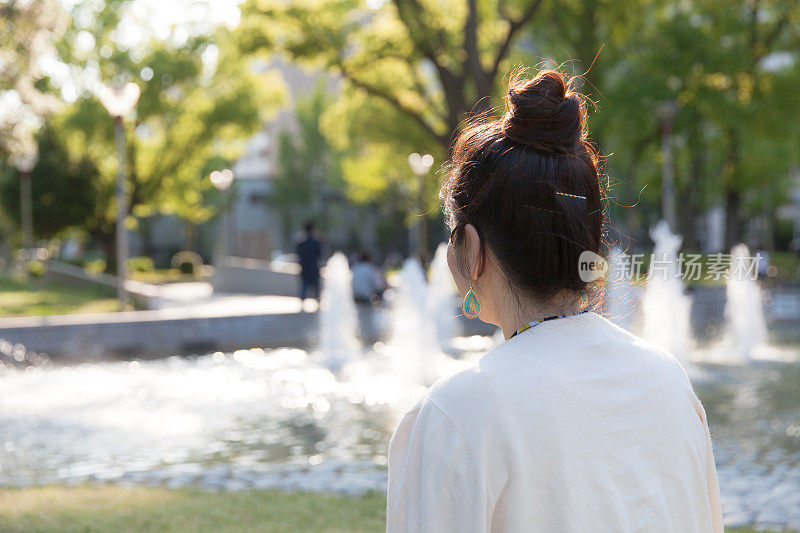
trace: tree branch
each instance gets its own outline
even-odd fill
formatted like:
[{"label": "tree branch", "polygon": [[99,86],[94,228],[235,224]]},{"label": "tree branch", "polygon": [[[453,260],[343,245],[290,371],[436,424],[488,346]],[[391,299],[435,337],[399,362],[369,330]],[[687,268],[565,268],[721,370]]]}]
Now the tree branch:
[{"label": "tree branch", "polygon": [[464,48],[466,52],[466,66],[465,71],[468,70],[473,78],[477,94],[479,100],[491,94],[491,84],[481,62],[478,46],[477,32],[478,28],[478,17],[477,0],[468,0],[468,13],[465,24],[464,33]]},{"label": "tree branch", "polygon": [[489,74],[489,79],[493,82],[497,75],[500,64],[505,57],[510,47],[512,41],[518,31],[527,23],[531,20],[538,10],[543,0],[533,0],[526,10],[518,19],[514,20],[507,18],[509,25],[508,31],[498,50]]},{"label": "tree branch", "polygon": [[[409,32],[409,37],[421,54],[432,62],[437,72],[447,103],[447,125],[452,132],[457,128],[460,114],[466,110],[466,101],[464,95],[464,75],[453,72],[438,59],[436,50],[428,38],[424,38],[419,19],[424,10],[417,0],[394,0],[399,18]],[[444,33],[440,29],[436,31],[438,49],[444,49],[447,43]],[[447,147],[449,142],[444,142],[443,146]]]},{"label": "tree branch", "polygon": [[388,53],[383,54],[381,58],[395,59],[399,61],[406,62],[409,68],[414,87],[421,97],[433,108],[443,121],[446,121],[447,110],[442,109],[433,99],[430,92],[426,86],[425,82],[420,76],[419,70],[409,56],[393,50]]},{"label": "tree branch", "polygon": [[409,37],[414,44],[421,52],[438,66],[443,67],[436,56],[436,47],[444,48],[446,44],[446,40],[441,31],[436,32],[438,42],[432,43],[430,38],[423,29],[423,25],[420,19],[424,10],[420,4],[415,0],[393,0],[401,21],[408,31]]},{"label": "tree branch", "polygon": [[785,16],[781,18],[770,33],[764,38],[764,53],[766,54],[769,49],[770,49],[774,42],[780,35],[783,30],[790,21],[790,17],[787,13]]},{"label": "tree branch", "polygon": [[437,132],[432,125],[428,123],[420,113],[404,105],[395,95],[374,86],[362,80],[360,80],[347,70],[343,63],[339,62],[338,66],[343,76],[351,83],[355,86],[364,90],[371,95],[382,99],[406,115],[413,119],[433,138],[446,149],[449,142],[448,136]]}]

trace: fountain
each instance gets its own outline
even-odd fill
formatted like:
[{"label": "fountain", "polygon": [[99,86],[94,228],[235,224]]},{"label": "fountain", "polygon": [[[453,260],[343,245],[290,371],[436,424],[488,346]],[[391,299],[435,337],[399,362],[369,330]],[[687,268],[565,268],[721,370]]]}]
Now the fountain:
[{"label": "fountain", "polygon": [[752,260],[748,247],[742,243],[732,247],[731,254],[730,271],[726,286],[726,294],[727,298],[725,309],[726,339],[727,349],[737,360],[744,361],[750,358],[757,347],[763,344],[766,339],[766,329],[760,289],[756,280],[750,275],[756,266],[752,264]]},{"label": "fountain", "polygon": [[419,259],[410,257],[405,262],[399,274],[399,282],[393,306],[391,320],[392,328],[389,346],[399,371],[411,382],[429,385],[436,379],[434,356],[439,353],[439,342],[435,324],[430,312],[427,281]]},{"label": "fountain", "polygon": [[720,340],[707,349],[693,351],[693,360],[700,362],[740,366],[746,366],[752,360],[787,362],[795,362],[798,358],[797,350],[768,343],[766,323],[763,309],[761,290],[754,274],[757,266],[745,244],[738,244],[731,249],[729,271],[726,283],[726,300],[724,312],[724,330]]},{"label": "fountain", "polygon": [[441,243],[437,248],[430,269],[430,282],[428,288],[428,301],[427,310],[435,325],[440,349],[444,351],[449,351],[451,347],[451,341],[458,333],[459,327],[457,305],[454,299],[457,294],[447,262],[447,243]]},{"label": "fountain", "polygon": [[682,361],[686,361],[691,347],[689,323],[691,300],[685,293],[678,261],[678,250],[682,242],[682,237],[671,232],[669,224],[662,219],[649,233],[655,245],[651,260],[645,292],[642,299],[643,325],[642,336],[647,340],[668,350]]},{"label": "fountain", "polygon": [[361,353],[361,345],[357,337],[358,327],[357,314],[352,291],[352,277],[347,259],[341,252],[337,252],[326,262],[324,283],[321,297],[319,323],[320,329],[320,348],[324,356],[324,365],[335,372],[356,355]]}]

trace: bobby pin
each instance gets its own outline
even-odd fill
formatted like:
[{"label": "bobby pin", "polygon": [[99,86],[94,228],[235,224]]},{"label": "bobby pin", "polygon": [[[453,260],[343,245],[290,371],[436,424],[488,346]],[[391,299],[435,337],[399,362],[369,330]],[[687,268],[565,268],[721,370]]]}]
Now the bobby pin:
[{"label": "bobby pin", "polygon": [[586,197],[584,196],[577,195],[566,193],[556,191],[556,194],[562,195],[563,196],[581,199],[586,200]]}]

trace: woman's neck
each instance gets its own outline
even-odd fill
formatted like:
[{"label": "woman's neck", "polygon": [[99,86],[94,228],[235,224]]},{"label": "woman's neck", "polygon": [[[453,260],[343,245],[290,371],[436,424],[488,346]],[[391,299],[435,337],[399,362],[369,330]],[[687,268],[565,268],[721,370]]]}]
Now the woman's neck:
[{"label": "woman's neck", "polygon": [[518,302],[509,299],[514,304],[503,307],[498,307],[498,322],[507,341],[520,327],[532,321],[555,315],[565,315],[577,313],[581,310],[576,297],[571,294],[561,294],[546,302],[541,303],[528,299]]}]

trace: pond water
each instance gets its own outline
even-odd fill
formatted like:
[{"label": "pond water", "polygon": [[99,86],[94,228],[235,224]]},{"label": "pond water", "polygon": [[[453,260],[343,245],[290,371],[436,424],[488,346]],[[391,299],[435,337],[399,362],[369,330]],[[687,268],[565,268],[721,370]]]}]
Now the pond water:
[{"label": "pond water", "polygon": [[[322,356],[295,349],[250,350],[157,360],[20,368],[4,367],[0,375],[0,485],[15,486],[34,484],[104,481],[233,490],[252,488],[310,489],[357,494],[369,490],[385,490],[387,442],[400,416],[425,391],[390,348],[379,343],[362,358],[348,363],[335,374],[322,364]],[[800,520],[800,350],[789,348],[781,350],[781,360],[758,360],[736,366],[696,362],[686,364],[696,390],[706,408],[714,442],[727,525],[754,524],[799,528]],[[483,337],[455,339],[456,357],[439,354],[431,367],[436,374],[450,373],[485,352],[496,341]]]},{"label": "pond water", "polygon": [[793,361],[753,361],[746,365],[718,365],[702,364],[695,368],[694,387],[707,412],[717,466],[726,525],[755,524],[778,528],[786,527],[800,531],[800,363]]},{"label": "pond water", "polygon": [[[322,364],[326,357],[296,349],[252,350],[145,361],[113,362],[22,369],[5,366],[0,374],[0,485],[22,485],[93,480],[174,485],[197,485],[212,488],[294,488],[356,492],[385,489],[387,441],[400,416],[425,390],[406,374],[403,363],[380,345],[335,374]],[[434,364],[438,374],[454,370],[478,354],[462,349],[457,360],[440,354]],[[491,341],[477,337],[470,344],[485,351]]]}]

